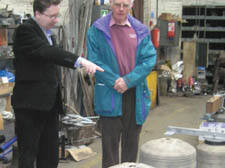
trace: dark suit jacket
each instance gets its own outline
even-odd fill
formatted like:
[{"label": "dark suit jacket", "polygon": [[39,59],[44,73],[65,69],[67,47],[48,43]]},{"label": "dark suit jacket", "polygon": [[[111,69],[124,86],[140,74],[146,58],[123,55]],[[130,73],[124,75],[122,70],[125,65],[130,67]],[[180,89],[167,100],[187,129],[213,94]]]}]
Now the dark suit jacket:
[{"label": "dark suit jacket", "polygon": [[15,86],[13,92],[12,100],[12,104],[13,108],[18,109],[25,109],[40,110],[44,111],[49,110],[52,108],[56,100],[57,92],[59,89],[59,80],[57,76],[57,65],[66,67],[73,68],[78,56],[75,55],[60,48],[55,46],[51,46],[48,41],[42,30],[39,26],[33,19],[28,19],[25,23],[21,25],[15,30],[14,39],[13,49],[15,56],[14,64],[15,68]]}]

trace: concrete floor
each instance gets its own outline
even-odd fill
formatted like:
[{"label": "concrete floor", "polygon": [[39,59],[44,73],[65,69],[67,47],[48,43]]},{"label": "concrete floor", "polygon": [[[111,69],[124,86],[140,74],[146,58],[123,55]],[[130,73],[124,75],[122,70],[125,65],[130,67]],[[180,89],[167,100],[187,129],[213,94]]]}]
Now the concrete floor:
[{"label": "concrete floor", "polygon": [[[191,97],[160,97],[160,105],[151,110],[150,114],[147,120],[143,126],[140,141],[140,146],[146,142],[150,140],[165,137],[164,133],[167,129],[168,126],[176,126],[190,128],[198,128],[201,122],[201,118],[205,112],[206,101],[211,97],[209,96],[195,96]],[[88,159],[77,162],[69,159],[65,161],[60,161],[58,168],[101,168],[101,157],[102,159],[101,150],[101,139],[95,139],[93,143],[88,146],[97,154]],[[191,136],[187,135],[183,135],[179,134],[180,135],[175,135],[171,136],[171,137],[180,139],[189,143],[194,146],[198,145],[198,137]]]}]

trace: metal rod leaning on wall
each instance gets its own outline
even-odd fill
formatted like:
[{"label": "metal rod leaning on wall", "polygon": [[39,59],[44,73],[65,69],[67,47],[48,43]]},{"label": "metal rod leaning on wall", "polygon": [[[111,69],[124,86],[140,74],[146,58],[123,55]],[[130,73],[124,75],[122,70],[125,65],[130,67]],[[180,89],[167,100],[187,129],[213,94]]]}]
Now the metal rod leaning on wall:
[{"label": "metal rod leaning on wall", "polygon": [[[84,43],[86,35],[86,32],[90,26],[92,13],[93,4],[93,0],[87,0],[83,2],[83,4],[80,18],[81,20],[80,31],[81,29],[81,40],[79,40],[78,45],[78,55],[82,55],[82,54],[84,50]],[[83,70],[79,69],[78,71],[78,75],[80,80],[83,93],[84,96],[83,101],[85,112],[87,117],[88,116],[93,116],[94,114],[93,112],[92,101],[90,98],[90,94],[88,90],[88,86],[84,78],[85,74]],[[88,76],[88,77],[91,81],[90,76]],[[82,15],[83,13],[84,15],[84,16]]]},{"label": "metal rod leaning on wall", "polygon": [[[78,55],[82,55],[86,32],[90,26],[91,21],[91,17],[93,4],[93,0],[70,0],[69,3],[69,7],[70,29],[69,34],[65,35],[70,38],[71,37],[73,38],[67,41],[71,41],[72,45],[75,45],[69,48],[70,51],[75,53]],[[80,70],[77,71],[64,69],[64,74],[64,92],[65,104],[67,104],[74,108],[78,113],[82,103],[82,101],[84,106],[85,112],[89,115],[92,105],[92,103],[90,99],[90,96],[87,91],[87,85],[85,81],[84,80],[84,73],[81,74]],[[84,96],[79,96],[77,90],[79,90],[78,87],[81,87],[82,93]],[[85,82],[85,84],[79,84],[79,80],[81,83]],[[85,97],[82,99],[81,101],[81,97]],[[86,106],[87,102],[89,104]]]}]

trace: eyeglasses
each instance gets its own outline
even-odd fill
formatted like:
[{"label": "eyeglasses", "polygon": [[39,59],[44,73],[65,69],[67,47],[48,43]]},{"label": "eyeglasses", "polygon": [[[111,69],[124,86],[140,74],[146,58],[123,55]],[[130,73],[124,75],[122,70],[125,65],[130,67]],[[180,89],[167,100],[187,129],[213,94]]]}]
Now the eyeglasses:
[{"label": "eyeglasses", "polygon": [[49,18],[49,19],[54,20],[60,17],[60,14],[54,15],[48,15],[44,13],[41,13],[44,15]]},{"label": "eyeglasses", "polygon": [[122,8],[120,7],[125,8],[126,8],[126,9],[130,7],[130,4],[125,4],[117,3],[113,3],[114,6],[118,8]]}]

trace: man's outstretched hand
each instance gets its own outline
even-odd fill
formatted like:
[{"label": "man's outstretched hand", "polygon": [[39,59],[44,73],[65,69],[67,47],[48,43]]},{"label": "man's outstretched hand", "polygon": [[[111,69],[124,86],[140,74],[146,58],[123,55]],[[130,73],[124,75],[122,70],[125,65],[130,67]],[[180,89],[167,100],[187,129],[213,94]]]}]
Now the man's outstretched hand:
[{"label": "man's outstretched hand", "polygon": [[88,74],[93,74],[94,75],[96,71],[104,72],[104,69],[103,69],[90,61],[88,61],[88,60],[83,58],[81,61],[82,68],[83,66],[84,68]]}]

